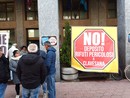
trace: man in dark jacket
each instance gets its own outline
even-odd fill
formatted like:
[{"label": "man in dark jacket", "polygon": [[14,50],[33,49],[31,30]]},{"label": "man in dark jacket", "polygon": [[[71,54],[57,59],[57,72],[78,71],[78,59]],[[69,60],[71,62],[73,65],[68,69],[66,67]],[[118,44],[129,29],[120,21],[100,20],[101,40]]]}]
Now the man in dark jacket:
[{"label": "man in dark jacket", "polygon": [[28,48],[28,52],[30,52],[26,55],[23,55],[20,59],[18,63],[17,72],[19,78],[23,87],[22,94],[22,98],[38,98],[41,85],[45,80],[47,72],[45,66],[43,66],[44,62],[44,61],[41,56],[37,55],[38,48],[36,44],[32,43],[30,44],[29,44]]},{"label": "man in dark jacket", "polygon": [[44,44],[45,48],[46,48],[47,52],[45,63],[47,67],[48,74],[46,79],[47,83],[48,94],[48,98],[56,98],[56,94],[55,83],[55,76],[56,70],[55,66],[56,56],[56,52],[55,54],[56,50],[54,47],[52,47],[50,42],[48,41],[47,40]]},{"label": "man in dark jacket", "polygon": [[9,78],[9,68],[8,61],[5,56],[2,52],[2,50],[0,47],[0,98],[4,98],[4,94],[7,86],[7,82]]}]

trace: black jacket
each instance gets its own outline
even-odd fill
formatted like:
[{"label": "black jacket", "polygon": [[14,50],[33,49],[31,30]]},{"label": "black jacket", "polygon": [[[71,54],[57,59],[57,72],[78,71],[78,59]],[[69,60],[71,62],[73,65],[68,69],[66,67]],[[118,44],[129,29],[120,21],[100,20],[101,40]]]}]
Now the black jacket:
[{"label": "black jacket", "polygon": [[10,75],[9,74],[9,63],[7,59],[4,54],[3,54],[0,59],[0,83],[6,83],[8,80]]},{"label": "black jacket", "polygon": [[46,67],[43,65],[44,63],[43,59],[38,55],[37,54],[33,54],[29,53],[31,54],[24,55],[21,57],[18,63],[18,66],[16,72],[17,70],[18,78],[19,78],[21,82],[23,87],[27,89],[34,89],[43,83],[45,79],[47,71],[46,73]]}]

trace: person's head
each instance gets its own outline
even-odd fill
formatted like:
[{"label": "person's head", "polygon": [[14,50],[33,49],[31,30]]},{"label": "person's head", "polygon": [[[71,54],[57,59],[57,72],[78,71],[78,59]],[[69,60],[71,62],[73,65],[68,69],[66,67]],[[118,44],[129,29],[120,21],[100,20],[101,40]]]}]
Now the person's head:
[{"label": "person's head", "polygon": [[32,43],[28,45],[28,52],[31,53],[37,53],[38,49],[38,46],[34,43]]},{"label": "person's head", "polygon": [[20,56],[19,50],[14,50],[13,52],[13,56],[16,57]]},{"label": "person's head", "polygon": [[27,47],[26,46],[22,46],[21,49],[23,51],[27,51]]},{"label": "person's head", "polygon": [[47,41],[45,42],[44,43],[45,48],[47,51],[50,46],[51,48],[51,43],[49,41]]}]

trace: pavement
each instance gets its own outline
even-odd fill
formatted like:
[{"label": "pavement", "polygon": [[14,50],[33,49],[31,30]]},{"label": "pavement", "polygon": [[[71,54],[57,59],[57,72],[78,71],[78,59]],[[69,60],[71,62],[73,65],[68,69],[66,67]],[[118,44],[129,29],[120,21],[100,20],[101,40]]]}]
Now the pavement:
[{"label": "pavement", "polygon": [[[93,80],[77,81],[68,81],[70,82],[66,81],[56,82],[56,98],[130,98],[130,81],[129,81],[126,79],[124,79],[119,81],[108,79],[110,80],[106,79],[108,80],[104,80],[100,79],[102,80]],[[9,84],[6,90],[5,97],[6,98],[15,98],[15,86],[11,84]],[[42,88],[40,94],[39,98],[43,98],[42,95]]]}]

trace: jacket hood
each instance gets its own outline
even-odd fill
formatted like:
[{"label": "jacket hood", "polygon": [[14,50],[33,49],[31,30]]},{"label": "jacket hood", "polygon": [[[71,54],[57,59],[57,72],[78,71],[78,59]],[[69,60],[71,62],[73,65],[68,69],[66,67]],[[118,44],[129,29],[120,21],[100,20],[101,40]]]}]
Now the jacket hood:
[{"label": "jacket hood", "polygon": [[39,57],[37,54],[26,54],[28,55],[23,55],[22,58],[21,58],[24,64],[30,65],[34,64],[38,61]]},{"label": "jacket hood", "polygon": [[19,49],[15,47],[17,46],[11,46],[10,50],[15,51],[13,50],[17,50]]},{"label": "jacket hood", "polygon": [[12,60],[18,60],[23,56],[19,56],[17,57],[11,57]]},{"label": "jacket hood", "polygon": [[56,52],[56,49],[53,47],[49,47],[51,48],[48,48],[47,52],[50,51]]}]

